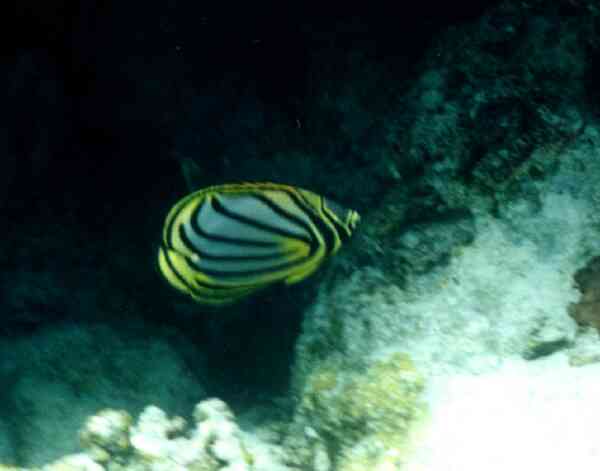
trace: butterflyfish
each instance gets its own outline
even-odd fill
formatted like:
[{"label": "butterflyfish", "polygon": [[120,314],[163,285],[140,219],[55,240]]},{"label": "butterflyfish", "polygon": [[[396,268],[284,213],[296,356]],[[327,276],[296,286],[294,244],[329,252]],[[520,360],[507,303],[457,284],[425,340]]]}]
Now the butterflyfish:
[{"label": "butterflyfish", "polygon": [[347,209],[328,199],[307,190],[283,184],[269,183],[242,183],[207,187],[185,196],[172,207],[165,219],[158,256],[158,268],[170,285],[202,304],[216,306],[231,304],[275,283],[294,284],[314,273],[328,257],[336,253],[353,232],[360,219],[356,211]]}]

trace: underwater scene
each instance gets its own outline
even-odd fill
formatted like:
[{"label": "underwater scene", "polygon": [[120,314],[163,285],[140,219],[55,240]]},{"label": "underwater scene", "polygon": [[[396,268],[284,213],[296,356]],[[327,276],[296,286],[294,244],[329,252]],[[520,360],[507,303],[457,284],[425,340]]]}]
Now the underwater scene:
[{"label": "underwater scene", "polygon": [[424,1],[358,9],[332,4],[309,5],[164,1],[23,0],[0,5],[0,23],[9,38],[2,43],[0,106],[0,471],[600,471],[600,2],[594,0]]}]

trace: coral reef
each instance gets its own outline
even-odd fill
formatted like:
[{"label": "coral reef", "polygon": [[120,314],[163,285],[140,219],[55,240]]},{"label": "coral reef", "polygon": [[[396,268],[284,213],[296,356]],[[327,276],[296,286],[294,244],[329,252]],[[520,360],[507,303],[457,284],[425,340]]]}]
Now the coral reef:
[{"label": "coral reef", "polygon": [[120,463],[124,469],[136,469],[141,466],[148,470],[183,469],[198,469],[231,471],[235,470],[244,471],[251,469],[252,458],[241,441],[239,429],[235,423],[233,415],[225,403],[216,399],[209,399],[198,404],[194,412],[195,425],[188,438],[183,435],[186,430],[185,421],[179,417],[171,419],[159,408],[152,406],[146,408],[140,416],[136,424],[131,427],[131,419],[125,411],[104,411],[88,420],[81,433],[82,446],[94,460],[109,468],[112,462]]},{"label": "coral reef", "polygon": [[[256,470],[285,471],[284,467],[274,460],[258,462],[255,458],[261,456],[256,439],[247,444],[230,409],[222,400],[208,399],[196,405],[193,416],[194,422],[191,428],[182,417],[169,418],[162,410],[154,406],[147,406],[135,424],[127,411],[106,409],[87,419],[80,433],[82,452],[66,456],[39,469],[46,471],[246,471]],[[27,468],[0,466],[1,471],[15,470],[27,471]]]}]

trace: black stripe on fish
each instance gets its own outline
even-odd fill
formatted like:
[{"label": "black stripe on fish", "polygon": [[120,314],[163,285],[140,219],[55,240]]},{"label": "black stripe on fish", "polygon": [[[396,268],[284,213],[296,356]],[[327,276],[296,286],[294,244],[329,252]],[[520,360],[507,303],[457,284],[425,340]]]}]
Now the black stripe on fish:
[{"label": "black stripe on fish", "polygon": [[[194,284],[197,286],[192,286],[182,278],[182,275],[176,269],[168,257],[168,252],[163,250],[167,263],[170,269],[181,282],[195,295],[206,294],[198,290],[198,287],[208,290],[219,290],[223,292],[224,296],[230,295],[224,292],[227,291],[234,291],[237,289],[243,289],[244,285],[225,285],[217,283],[210,283],[194,278]],[[191,260],[187,256],[182,256],[189,269],[195,272],[199,272],[197,268]],[[252,284],[247,286],[253,286]]]},{"label": "black stripe on fish", "polygon": [[228,209],[219,201],[217,197],[213,197],[211,201],[213,209],[220,214],[252,227],[268,232],[270,232],[285,237],[301,240],[310,245],[311,243],[311,239],[275,226],[261,222],[235,212]]},{"label": "black stripe on fish", "polygon": [[[284,263],[259,269],[245,270],[232,271],[209,269],[202,269],[202,273],[203,273],[209,276],[224,278],[233,277],[233,278],[237,277],[258,276],[277,272],[291,268],[295,266],[304,264],[308,259],[303,257],[302,259]],[[255,286],[261,286],[261,283],[254,283]]]},{"label": "black stripe on fish", "polygon": [[[304,231],[311,235],[311,240],[309,244],[310,249],[309,256],[311,256],[317,250],[319,245],[317,237],[314,234],[314,229],[305,221],[298,216],[290,212],[286,209],[280,206],[274,201],[263,195],[257,195],[253,195],[255,199],[260,201],[281,217],[304,229]],[[297,210],[307,215],[308,218],[312,220],[311,214],[306,214],[307,212],[304,208],[298,207],[296,203]],[[284,193],[289,196],[288,192]],[[298,239],[298,236],[294,237]]]},{"label": "black stripe on fish", "polygon": [[311,218],[311,220],[315,225],[324,239],[325,247],[325,257],[331,254],[335,248],[336,244],[336,240],[339,240],[339,236],[335,230],[323,221],[321,214],[315,214],[315,208],[299,193],[290,191],[288,193],[298,207],[303,208],[304,212]]},{"label": "black stripe on fish", "polygon": [[[169,268],[173,274],[183,286],[184,286],[192,293],[197,293],[196,289],[192,286],[189,283],[185,278],[176,268],[173,264],[169,256],[169,250],[162,247],[159,249],[163,251],[164,258]],[[189,265],[188,257],[184,257],[184,258]]]},{"label": "black stripe on fish", "polygon": [[[198,225],[198,218],[201,208],[206,202],[202,201],[193,212],[190,222],[191,227],[197,236],[212,241],[252,247],[277,247],[278,243],[276,242],[248,239],[208,233]],[[182,227],[180,227],[180,236],[181,236]]]},{"label": "black stripe on fish", "polygon": [[191,252],[198,255],[201,259],[210,260],[235,261],[248,261],[269,260],[284,257],[288,255],[292,255],[295,251],[279,252],[274,252],[265,254],[253,255],[223,255],[211,254],[196,247],[189,238],[186,231],[186,227],[182,225],[180,228],[180,236],[183,242]]},{"label": "black stripe on fish", "polygon": [[169,221],[166,230],[166,238],[165,243],[167,247],[172,248],[174,247],[173,238],[173,229],[175,222],[180,214],[187,205],[187,201],[185,202],[181,202],[177,208],[176,212],[172,216]]},{"label": "black stripe on fish", "polygon": [[336,212],[330,208],[328,206],[325,198],[321,197],[320,200],[321,207],[321,211],[323,215],[334,227],[337,233],[338,238],[342,241],[349,239],[348,228],[342,224],[338,218],[331,215],[330,213],[337,216]]}]

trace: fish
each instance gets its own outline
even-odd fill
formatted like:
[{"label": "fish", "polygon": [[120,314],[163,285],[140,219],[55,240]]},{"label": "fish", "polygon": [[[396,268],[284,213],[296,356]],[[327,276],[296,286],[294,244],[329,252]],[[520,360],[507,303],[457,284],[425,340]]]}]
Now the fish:
[{"label": "fish", "polygon": [[351,237],[361,218],[357,211],[347,209],[333,201],[308,190],[280,183],[261,182],[216,185],[195,191],[176,202],[165,218],[158,254],[158,267],[161,274],[171,286],[201,304],[216,307],[233,304],[276,283],[295,284],[311,275]]}]

